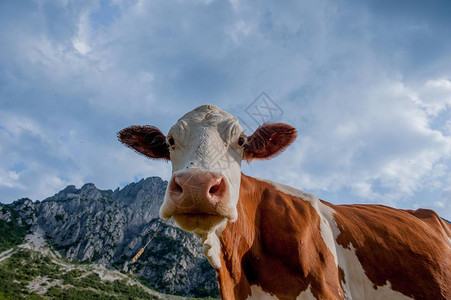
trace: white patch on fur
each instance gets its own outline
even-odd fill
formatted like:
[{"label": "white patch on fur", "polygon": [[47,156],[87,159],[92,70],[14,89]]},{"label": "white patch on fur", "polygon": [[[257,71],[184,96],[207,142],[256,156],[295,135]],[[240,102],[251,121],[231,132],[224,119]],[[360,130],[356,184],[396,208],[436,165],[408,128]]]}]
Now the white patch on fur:
[{"label": "white patch on fur", "polygon": [[[275,296],[263,291],[261,287],[257,285],[251,285],[250,287],[251,291],[251,295],[247,298],[245,299],[268,300],[275,300],[279,299]],[[313,295],[310,288],[310,284],[307,289],[307,290],[301,292],[296,298],[296,300],[309,300],[316,299]]]},{"label": "white patch on fur", "polygon": [[[370,300],[387,299],[412,299],[399,292],[392,289],[390,282],[383,286],[377,286],[377,289],[374,289],[374,285],[366,275],[362,266],[355,253],[355,249],[351,243],[350,248],[352,249],[347,249],[336,243],[336,248],[339,266],[344,272],[346,283],[342,283],[346,299],[366,299]],[[340,232],[337,225],[333,217],[335,210],[331,209],[328,211],[324,211],[325,216],[329,221],[335,242]]]},{"label": "white patch on fur", "polygon": [[221,246],[219,238],[226,226],[227,222],[226,218],[223,222],[218,225],[215,229],[210,232],[206,233],[204,232],[200,232],[196,233],[202,240],[203,247],[203,251],[206,257],[215,270],[219,270],[221,267]]},{"label": "white patch on fur", "polygon": [[251,291],[251,295],[246,298],[247,299],[266,300],[277,300],[278,298],[270,294],[263,291],[260,286],[256,285],[251,285],[250,287]]},{"label": "white patch on fur", "polygon": [[335,242],[340,232],[333,216],[335,212],[332,208],[324,204],[315,196],[289,186],[262,179],[259,179],[273,185],[278,190],[284,193],[289,194],[307,201],[315,208],[321,219],[320,228],[321,235],[330,252],[334,255],[335,262],[343,271],[345,275],[345,279],[346,283],[342,283],[345,294],[345,299],[363,299],[367,300],[388,299],[412,299],[399,292],[392,290],[390,282],[383,286],[379,286],[375,290],[373,284],[366,275],[364,270],[355,253],[355,249],[351,245],[351,249],[346,249]]},{"label": "white patch on fur", "polygon": [[343,269],[345,276],[346,284],[343,284],[348,299],[366,299],[370,300],[387,299],[413,299],[408,297],[397,291],[392,290],[390,282],[383,286],[377,286],[377,289],[374,289],[374,285],[367,277],[363,268],[355,254],[355,249],[351,244],[351,249],[345,249],[339,245],[338,247],[340,252],[339,259],[339,266]]}]

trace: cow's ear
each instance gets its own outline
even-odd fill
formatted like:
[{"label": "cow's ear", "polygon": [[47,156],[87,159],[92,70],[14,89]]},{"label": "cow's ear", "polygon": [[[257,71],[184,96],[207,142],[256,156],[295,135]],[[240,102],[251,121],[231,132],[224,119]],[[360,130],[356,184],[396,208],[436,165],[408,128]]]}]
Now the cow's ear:
[{"label": "cow's ear", "polygon": [[257,130],[250,136],[247,139],[244,150],[243,158],[249,161],[255,159],[269,159],[279,154],[287,148],[295,139],[297,135],[297,132],[295,128],[289,125],[282,123],[266,123],[257,128]]},{"label": "cow's ear", "polygon": [[131,126],[120,131],[117,135],[119,140],[126,146],[133,149],[138,152],[147,156],[148,157],[156,159],[163,159],[170,160],[169,151],[169,145],[167,144],[165,135],[157,128],[153,126]]}]

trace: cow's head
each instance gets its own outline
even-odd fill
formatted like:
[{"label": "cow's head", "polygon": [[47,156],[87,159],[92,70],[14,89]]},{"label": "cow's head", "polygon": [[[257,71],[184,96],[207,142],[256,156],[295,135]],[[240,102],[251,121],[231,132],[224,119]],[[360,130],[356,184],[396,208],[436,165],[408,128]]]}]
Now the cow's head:
[{"label": "cow's head", "polygon": [[237,119],[230,114],[212,105],[203,105],[186,114],[171,128],[167,136],[154,126],[131,126],[119,132],[118,139],[127,146],[151,158],[170,160],[172,164],[172,175],[167,188],[164,202],[160,209],[160,216],[166,219],[172,217],[185,230],[200,233],[208,232],[227,220],[234,222],[237,218],[237,206],[239,195],[241,172],[241,162],[244,158],[247,161],[270,158],[280,153],[293,142],[296,136],[296,130],[291,126],[280,123],[267,123],[262,125],[250,136],[244,135],[243,130]]}]

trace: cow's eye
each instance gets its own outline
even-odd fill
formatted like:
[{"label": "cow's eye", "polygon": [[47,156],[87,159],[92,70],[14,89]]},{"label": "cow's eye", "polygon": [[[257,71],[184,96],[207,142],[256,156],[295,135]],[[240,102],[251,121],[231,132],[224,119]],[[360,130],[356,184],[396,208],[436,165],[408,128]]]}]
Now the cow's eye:
[{"label": "cow's eye", "polygon": [[175,143],[173,137],[169,137],[168,140],[168,144],[169,142],[170,146],[174,146]]},{"label": "cow's eye", "polygon": [[245,141],[243,137],[240,137],[238,141],[238,145],[241,146],[243,146]]}]

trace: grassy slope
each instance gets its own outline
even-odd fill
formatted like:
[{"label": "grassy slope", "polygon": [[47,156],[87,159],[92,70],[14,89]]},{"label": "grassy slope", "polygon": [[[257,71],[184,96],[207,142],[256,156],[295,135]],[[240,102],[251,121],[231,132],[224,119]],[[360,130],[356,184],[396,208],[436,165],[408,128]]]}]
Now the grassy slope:
[{"label": "grassy slope", "polygon": [[27,249],[18,248],[7,258],[0,262],[0,299],[81,299],[85,300],[96,299],[185,299],[181,297],[160,294],[147,288],[130,276],[115,271],[107,270],[95,265],[73,264],[60,259]]},{"label": "grassy slope", "polygon": [[93,265],[72,263],[57,257],[47,244],[43,246],[45,250],[33,248],[26,249],[22,246],[17,246],[24,242],[29,228],[25,225],[18,225],[19,215],[7,206],[1,205],[0,209],[10,211],[12,222],[0,221],[0,299],[81,299],[85,300],[96,299],[188,299],[181,297],[161,294],[152,290],[140,283],[139,278],[135,278],[117,271],[106,270],[98,266]]}]

